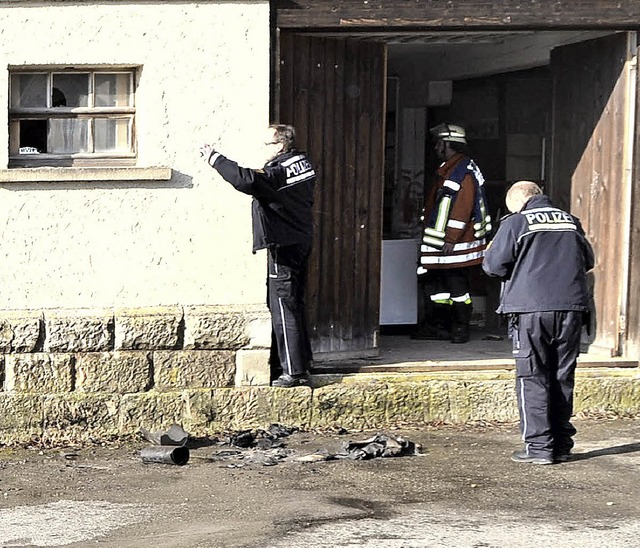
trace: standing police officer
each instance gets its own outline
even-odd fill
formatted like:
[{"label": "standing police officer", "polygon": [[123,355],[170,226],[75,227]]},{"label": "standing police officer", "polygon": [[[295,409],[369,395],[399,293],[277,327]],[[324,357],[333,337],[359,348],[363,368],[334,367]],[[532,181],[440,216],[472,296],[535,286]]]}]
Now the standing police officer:
[{"label": "standing police officer", "polygon": [[503,291],[498,312],[511,315],[513,349],[516,365],[516,388],[520,419],[520,427],[525,448],[512,454],[512,461],[545,465],[568,460],[576,431],[571,422],[575,369],[580,347],[581,330],[589,300],[586,273],[594,267],[593,251],[577,218],[553,206],[535,182],[519,181],[512,186],[506,195],[506,206],[513,214],[504,218],[493,240],[485,252],[483,268],[486,273],[503,279]]},{"label": "standing police officer", "polygon": [[290,387],[308,384],[308,372],[312,355],[306,324],[304,296],[306,284],[307,265],[312,243],[313,227],[312,211],[316,174],[305,154],[295,149],[295,129],[290,125],[271,125],[266,130],[264,142],[268,160],[263,169],[257,170],[241,167],[215,150],[212,145],[204,145],[201,149],[201,155],[222,177],[239,191],[253,196],[252,210],[253,228],[253,252],[266,248],[268,252],[268,276],[267,281],[268,301],[272,322],[272,345],[271,360],[272,378],[277,375],[271,386]]}]

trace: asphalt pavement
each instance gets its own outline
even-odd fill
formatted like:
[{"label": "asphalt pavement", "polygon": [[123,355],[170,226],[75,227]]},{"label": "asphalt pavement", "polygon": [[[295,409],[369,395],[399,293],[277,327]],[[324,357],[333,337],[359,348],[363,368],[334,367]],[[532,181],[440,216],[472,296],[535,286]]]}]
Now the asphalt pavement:
[{"label": "asphalt pavement", "polygon": [[377,432],[298,432],[278,438],[277,443],[242,448],[225,444],[230,438],[192,440],[188,465],[144,464],[138,452],[149,444],[141,440],[125,444],[77,448],[29,448],[0,450],[0,546],[13,548],[30,546],[113,547],[262,547],[266,548],[315,547],[449,547],[462,548],[528,546],[581,547],[636,547],[640,536],[640,420],[579,419],[574,460],[567,463],[544,466],[511,462],[511,452],[521,447],[516,425],[485,424],[461,427],[434,425],[383,434],[421,445],[420,455],[365,459],[331,458],[344,453],[349,441],[365,441]]}]

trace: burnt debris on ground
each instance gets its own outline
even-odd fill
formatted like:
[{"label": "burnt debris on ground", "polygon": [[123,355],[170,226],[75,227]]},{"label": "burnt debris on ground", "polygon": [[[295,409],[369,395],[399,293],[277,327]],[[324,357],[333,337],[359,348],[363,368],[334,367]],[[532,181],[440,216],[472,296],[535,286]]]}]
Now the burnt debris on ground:
[{"label": "burnt debris on ground", "polygon": [[300,454],[286,446],[285,439],[299,430],[274,423],[267,429],[245,430],[224,435],[218,439],[217,445],[229,447],[225,449],[221,449],[199,458],[211,462],[220,462],[226,467],[238,468],[251,465],[273,466],[285,461],[302,462],[316,462],[338,460],[366,460],[376,458],[383,458],[418,455],[422,454],[420,445],[403,438],[380,432],[367,439],[356,441],[345,441],[341,443],[341,450],[334,452],[322,448],[310,453]]}]

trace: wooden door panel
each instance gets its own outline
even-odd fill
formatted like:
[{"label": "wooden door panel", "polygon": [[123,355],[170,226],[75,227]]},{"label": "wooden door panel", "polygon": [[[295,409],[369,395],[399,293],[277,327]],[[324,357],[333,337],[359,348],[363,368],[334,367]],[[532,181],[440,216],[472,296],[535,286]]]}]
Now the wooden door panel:
[{"label": "wooden door panel", "polygon": [[596,267],[593,273],[596,324],[592,345],[609,349],[612,355],[621,354],[620,335],[624,328],[621,321],[624,295],[623,286],[625,215],[627,181],[625,177],[625,116],[628,98],[627,43],[626,32],[562,47],[554,49],[551,56],[551,66],[553,78],[553,136],[550,181],[550,194],[555,204],[570,211],[580,218],[596,253]]},{"label": "wooden door panel", "polygon": [[281,32],[279,46],[279,121],[294,125],[298,132],[298,146],[308,152],[318,171],[315,201],[315,237],[309,272],[308,300],[309,320],[315,359],[322,359],[372,354],[376,352],[378,331],[384,143],[384,88],[386,80],[386,50],[383,44],[343,39],[332,39]]},{"label": "wooden door panel", "polygon": [[[640,128],[640,73],[636,66],[635,99],[634,137],[633,152],[634,160],[632,173],[633,177],[631,204],[630,243],[630,256],[627,325],[627,355],[636,359],[640,359],[640,201],[638,192],[640,185],[640,134],[636,128]],[[636,59],[640,58],[640,47],[636,51]]]}]

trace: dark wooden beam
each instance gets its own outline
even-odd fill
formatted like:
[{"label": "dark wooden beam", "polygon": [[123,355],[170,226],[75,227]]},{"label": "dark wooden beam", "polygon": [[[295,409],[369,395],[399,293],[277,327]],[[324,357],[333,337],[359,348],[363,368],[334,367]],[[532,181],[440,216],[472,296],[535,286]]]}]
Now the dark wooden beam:
[{"label": "dark wooden beam", "polygon": [[384,0],[274,0],[277,26],[281,28],[351,31],[369,29],[379,30],[470,29],[512,30],[517,29],[633,29],[639,27],[640,15],[640,0],[613,1],[607,0],[501,0],[494,1],[480,0]]}]

